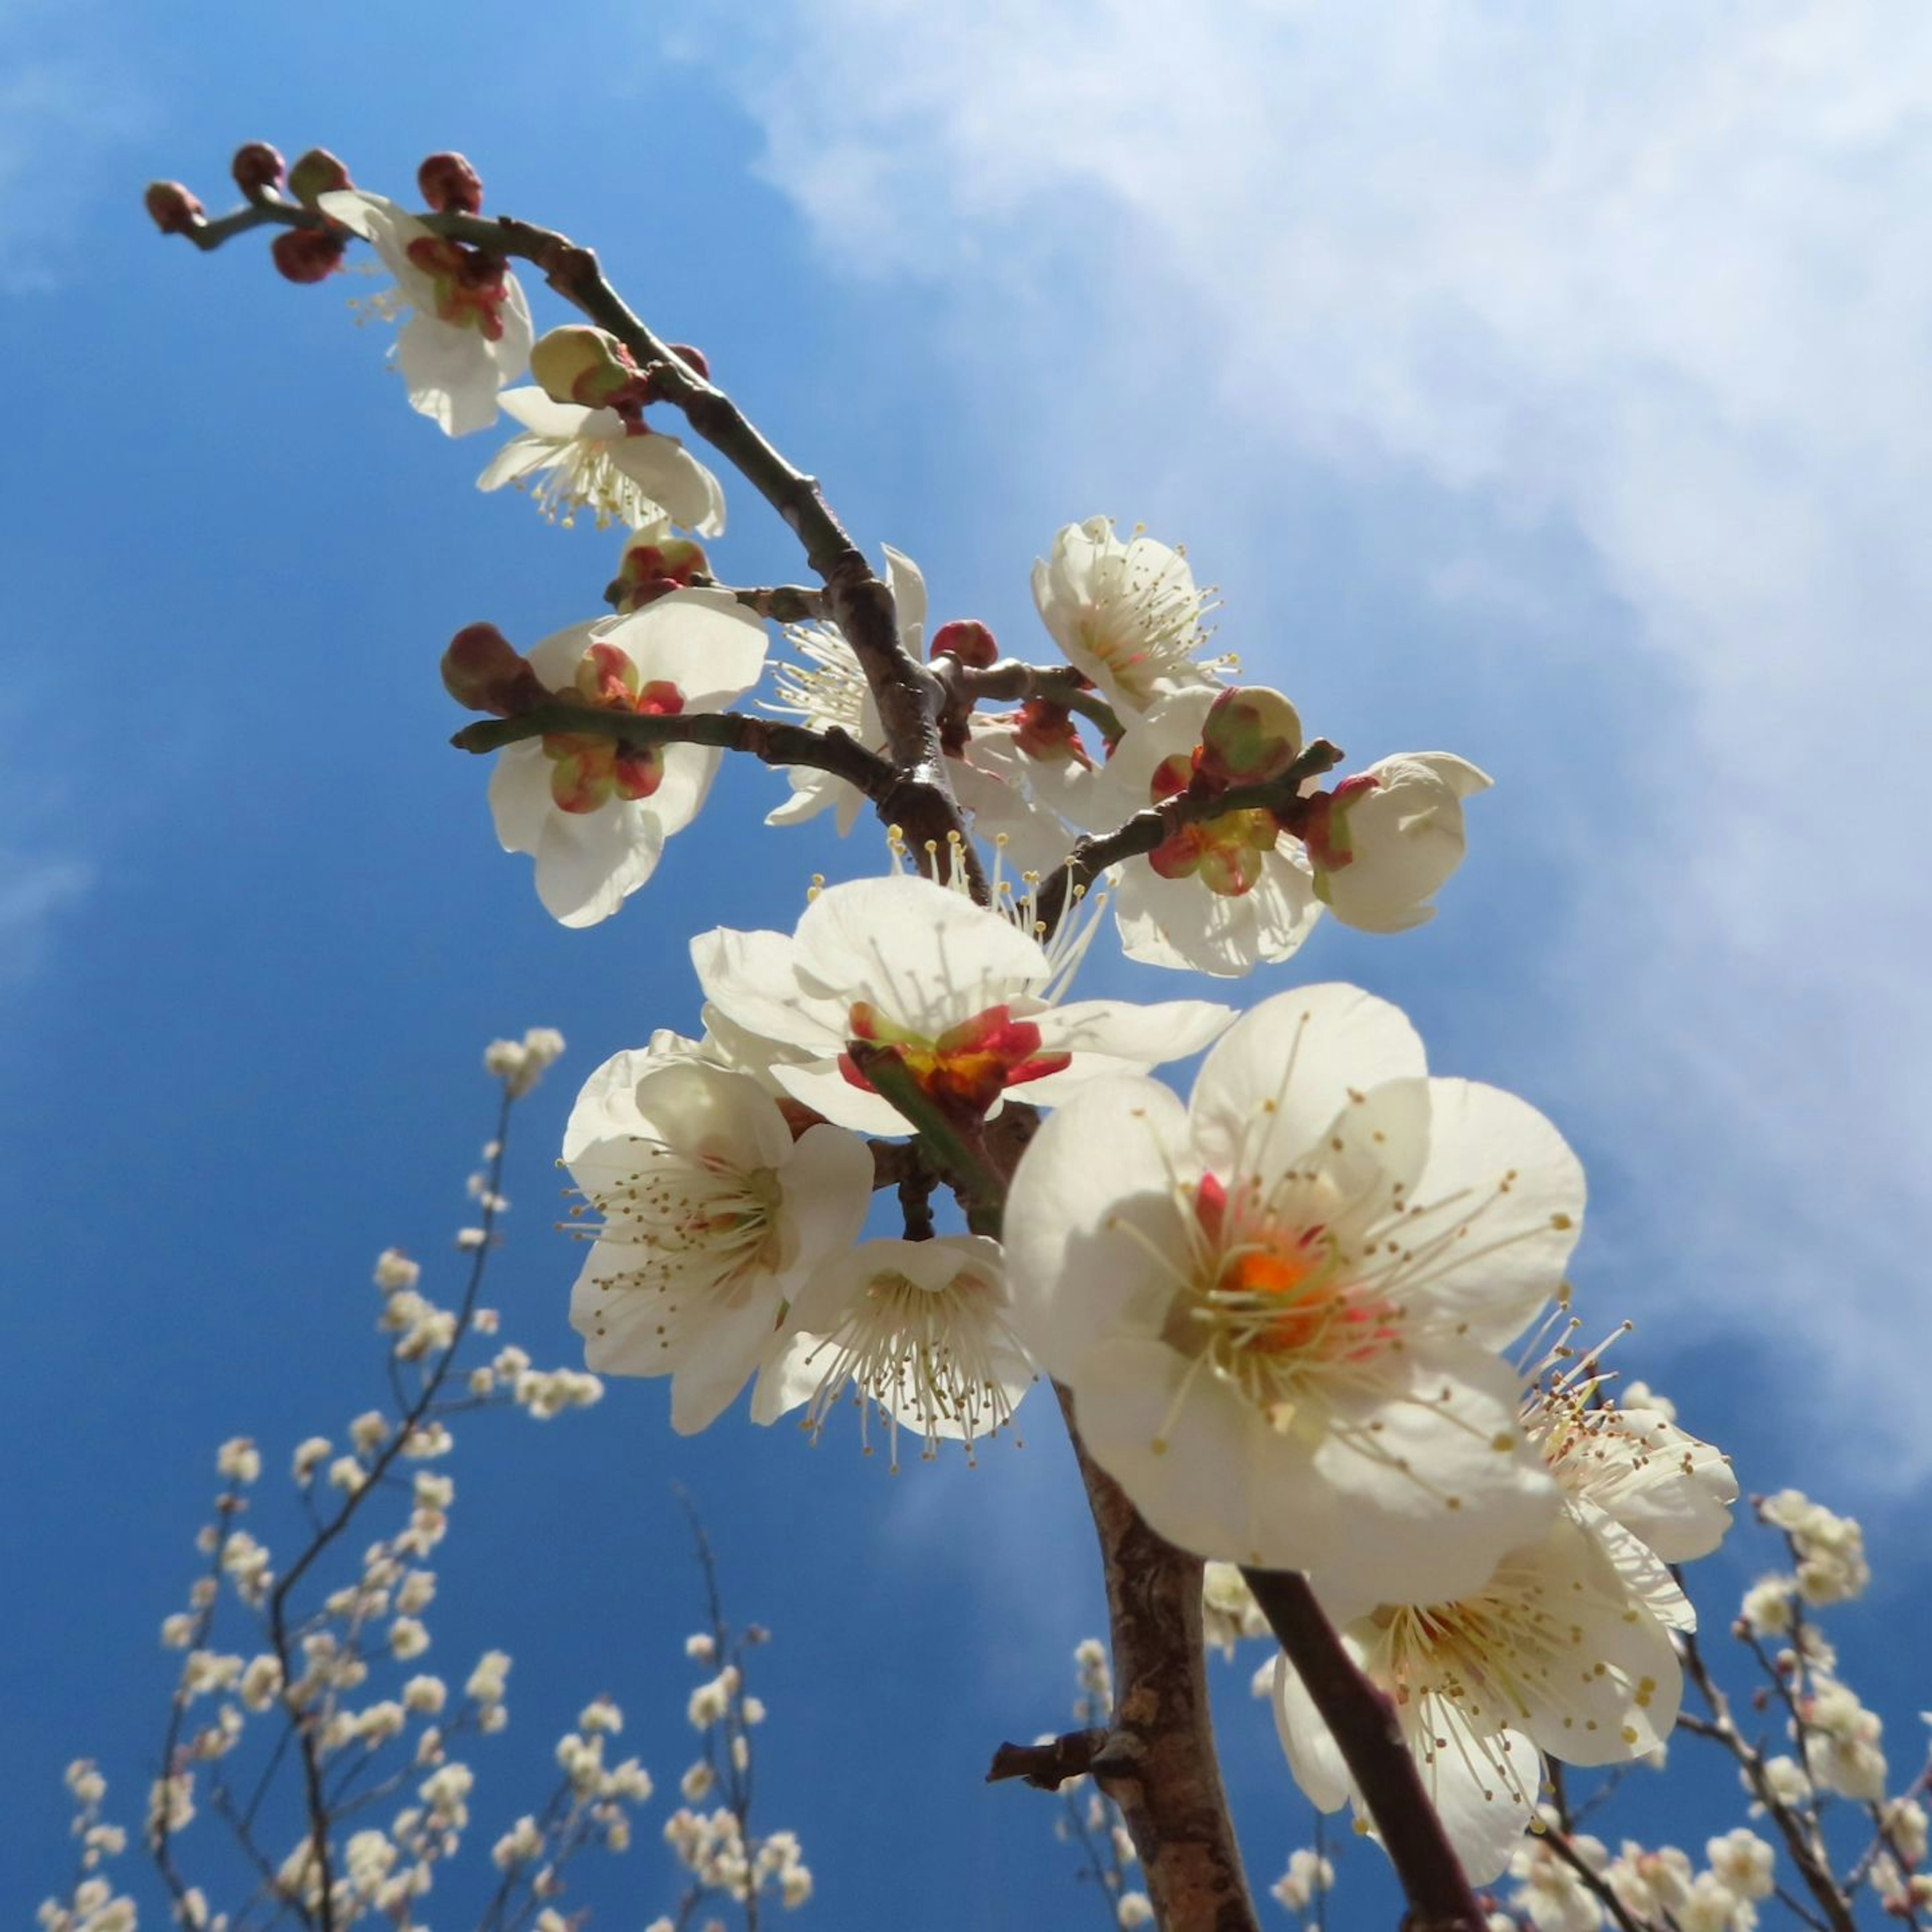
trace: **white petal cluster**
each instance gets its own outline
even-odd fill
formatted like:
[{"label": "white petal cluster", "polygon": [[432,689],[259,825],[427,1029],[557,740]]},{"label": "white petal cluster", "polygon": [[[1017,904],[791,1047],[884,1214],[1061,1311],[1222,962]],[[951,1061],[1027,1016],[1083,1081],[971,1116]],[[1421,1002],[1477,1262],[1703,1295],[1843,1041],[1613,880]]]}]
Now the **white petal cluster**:
[{"label": "white petal cluster", "polygon": [[742,1033],[775,1044],[770,1076],[792,1097],[826,1119],[857,1132],[891,1135],[907,1132],[908,1122],[856,1066],[854,1043],[892,1050],[934,1102],[976,1115],[996,1112],[1010,1088],[1039,1105],[1057,1105],[1090,1081],[1198,1052],[1226,1028],[1230,1010],[1204,1001],[1174,1001],[1146,1007],[1118,1000],[1064,1001],[1064,975],[1040,940],[998,914],[920,877],[902,875],[829,886],[812,899],[793,935],[718,928],[692,941],[693,964],[711,1006]]},{"label": "white petal cluster", "polygon": [[[574,733],[513,742],[499,752],[488,794],[498,838],[504,850],[533,856],[538,897],[554,918],[569,927],[590,926],[610,916],[655,872],[667,839],[691,824],[703,806],[723,754],[716,748],[687,743],[664,744],[647,758],[619,758],[610,739]],[[582,623],[543,640],[528,653],[528,662],[548,690],[572,694],[592,708],[689,713],[720,712],[758,682],[766,649],[764,627],[724,591],[694,587],[673,593],[628,616]]]},{"label": "white petal cluster", "polygon": [[1428,1078],[1420,1043],[1396,1010],[1352,988],[1326,986],[1276,996],[1244,1015],[1209,1055],[1187,1107],[1151,1081],[1106,1081],[1050,1118],[1019,1163],[1004,1225],[1016,1328],[1037,1360],[1070,1389],[1086,1446],[1163,1535],[1201,1553],[1264,1567],[1300,1568],[1355,1607],[1424,1594],[1448,1598],[1481,1586],[1502,1554],[1538,1537],[1557,1512],[1557,1489],[1521,1428],[1517,1375],[1498,1354],[1560,1283],[1583,1208],[1582,1172],[1559,1136],[1532,1108],[1492,1088]]},{"label": "white petal cluster", "polygon": [[[784,1343],[777,1332],[783,1308],[821,1261],[850,1249],[870,1204],[873,1162],[864,1142],[836,1126],[812,1126],[795,1140],[783,1111],[753,1077],[691,1060],[667,1060],[644,1054],[618,1056],[586,1086],[567,1127],[563,1156],[582,1195],[594,1243],[572,1294],[572,1322],[586,1339],[586,1359],[600,1372],[671,1376],[673,1425],[684,1433],[708,1427],[755,1373],[772,1366]],[[761,1403],[754,1411],[764,1420],[777,1412]]]},{"label": "white petal cluster", "polygon": [[505,266],[496,288],[484,292],[470,286],[466,301],[437,270],[438,256],[452,256],[453,244],[439,242],[423,223],[384,197],[349,188],[325,194],[319,200],[322,212],[372,244],[397,285],[389,309],[406,314],[394,351],[408,387],[411,406],[452,436],[486,428],[496,418],[500,389],[525,370],[534,338],[529,306],[515,276]]},{"label": "white petal cluster", "polygon": [[620,522],[634,531],[673,524],[707,537],[722,535],[725,520],[723,491],[716,476],[687,451],[678,438],[626,422],[616,410],[555,400],[538,386],[505,389],[496,400],[524,428],[502,448],[478,478],[478,488],[488,492],[511,484],[528,490],[542,514],[568,526],[580,512],[588,512],[600,530]]}]

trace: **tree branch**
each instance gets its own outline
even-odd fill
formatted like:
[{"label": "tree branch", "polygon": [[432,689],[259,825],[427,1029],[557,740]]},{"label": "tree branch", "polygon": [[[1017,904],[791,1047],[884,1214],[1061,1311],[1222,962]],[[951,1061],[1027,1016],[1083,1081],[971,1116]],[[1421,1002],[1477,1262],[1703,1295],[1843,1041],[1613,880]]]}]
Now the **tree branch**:
[{"label": "tree branch", "polygon": [[1388,1701],[1358,1671],[1300,1573],[1244,1569],[1243,1575],[1343,1756],[1409,1900],[1411,1932],[1485,1932],[1487,1921],[1448,1841]]},{"label": "tree branch", "polygon": [[1017,704],[1041,700],[1077,712],[1094,724],[1109,742],[1118,741],[1124,728],[1118,714],[1072,665],[1036,666],[1016,658],[1004,658],[983,668],[969,666],[954,658],[941,657],[933,668],[945,692],[941,715],[942,725],[954,722],[963,725],[965,714],[981,699]]},{"label": "tree branch", "polygon": [[[660,398],[681,410],[696,434],[720,452],[792,529],[825,584],[824,609],[852,647],[875,698],[900,783],[890,801],[878,800],[882,817],[902,826],[916,858],[929,852],[936,867],[949,864],[956,850],[982,902],[987,889],[946,774],[938,722],[943,691],[936,676],[902,646],[892,594],[826,502],[816,479],[792,466],[725,393],[700,374],[644,323],[604,277],[595,254],[558,233],[512,217],[424,213],[416,217],[428,230],[496,256],[529,261],[558,294],[625,346]],[[325,217],[282,197],[266,196],[245,208],[183,231],[199,249],[212,251],[239,233],[265,225],[341,231]]]}]

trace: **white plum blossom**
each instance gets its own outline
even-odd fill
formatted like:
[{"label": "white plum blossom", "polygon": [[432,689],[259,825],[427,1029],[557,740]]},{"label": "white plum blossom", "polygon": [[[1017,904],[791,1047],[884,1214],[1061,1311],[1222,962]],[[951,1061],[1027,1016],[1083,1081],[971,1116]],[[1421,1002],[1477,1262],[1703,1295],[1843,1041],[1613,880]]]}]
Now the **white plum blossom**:
[{"label": "white plum blossom", "polygon": [[1097,517],[1064,527],[1057,537],[1051,559],[1035,562],[1033,592],[1041,619],[1070,662],[1095,684],[1124,716],[1142,711],[1172,692],[1215,685],[1219,664],[1201,660],[1210,634],[1202,620],[1208,606],[1184,554],[1136,532],[1123,542],[1108,518]]},{"label": "white plum blossom", "polygon": [[[718,748],[683,742],[630,749],[596,734],[560,733],[508,744],[499,754],[488,795],[502,848],[533,856],[539,898],[563,925],[585,927],[609,917],[655,871],[668,838],[692,823],[704,802],[723,754]],[[654,717],[721,710],[758,681],[766,652],[764,627],[724,591],[692,588],[670,595],[627,616],[580,624],[544,640],[529,652],[529,662],[544,686],[591,710]]]},{"label": "white plum blossom", "polygon": [[[1285,961],[1300,947],[1322,912],[1306,849],[1264,809],[1246,809],[1196,821],[1151,854],[1130,859],[1118,868],[1114,898],[1116,922],[1126,956],[1146,963],[1225,977],[1244,976],[1259,964]],[[1184,790],[1193,776],[1204,727],[1220,694],[1203,688],[1185,691],[1127,720],[1125,734],[1095,784],[1090,809],[1100,818],[1116,822]],[[1299,722],[1282,698],[1282,723],[1294,732],[1291,758],[1300,748]]]},{"label": "white plum blossom", "polygon": [[422,222],[385,197],[347,188],[320,195],[320,211],[372,244],[397,285],[387,309],[410,310],[394,346],[395,358],[406,382],[412,406],[454,436],[486,428],[496,419],[500,390],[525,370],[534,338],[530,313],[520,284],[506,265],[463,244],[437,236]]},{"label": "white plum blossom", "polygon": [[1480,1588],[1502,1555],[1536,1540],[1558,1508],[1558,1492],[1519,1421],[1520,1378],[1498,1354],[1560,1284],[1584,1206],[1582,1170],[1558,1132],[1526,1102],[1488,1086],[1428,1078],[1422,1045],[1397,1010],[1354,988],[1330,984],[1277,995],[1243,1016],[1209,1054],[1187,1107],[1155,1082],[1120,1078],[1096,1084],[1049,1119],[1021,1159],[1004,1226],[1017,1330],[1042,1367],[1070,1388],[1086,1447],[1164,1536],[1204,1556],[1308,1572],[1348,1616],[1381,1601],[1450,1599]]},{"label": "white plum blossom", "polygon": [[1408,930],[1435,917],[1432,896],[1460,866],[1467,848],[1462,802],[1492,786],[1492,780],[1472,764],[1450,753],[1423,752],[1388,757],[1311,800],[1302,834],[1314,866],[1314,889],[1319,900],[1343,923],[1360,930],[1386,934]]},{"label": "white plum blossom", "polygon": [[[1510,1553],[1480,1588],[1444,1602],[1386,1606],[1342,1626],[1342,1641],[1365,1675],[1387,1695],[1445,1832],[1473,1883],[1488,1884],[1504,1873],[1534,1814],[1542,1778],[1541,1752],[1587,1767],[1628,1760],[1664,1742],[1676,1720],[1682,1676],[1670,1632],[1630,1592],[1600,1544],[1566,1515],[1539,1542]],[[1276,1710],[1282,1742],[1298,1785],[1317,1806],[1332,1811],[1356,1793],[1335,1743],[1285,1655],[1277,1661]]]},{"label": "white plum blossom", "polygon": [[860,1132],[904,1133],[908,1123],[865,1077],[853,1057],[855,1046],[891,1050],[936,1105],[975,1114],[997,1110],[1005,1090],[1024,1085],[1027,1100],[1053,1106],[1094,1078],[1145,1067],[1201,1050],[1228,1024],[1229,1009],[1207,1002],[1179,1001],[1145,1006],[1122,1001],[1060,1002],[1065,975],[1048,950],[1007,918],[923,878],[904,874],[836,885],[818,892],[791,934],[718,928],[692,940],[692,956],[705,996],[718,1012],[744,1032],[798,1051],[802,1058],[771,1065],[771,1076],[796,1100],[831,1120]]},{"label": "white plum blossom", "polygon": [[785,1407],[808,1399],[808,1425],[817,1430],[849,1390],[867,1418],[874,1409],[886,1420],[892,1466],[898,1467],[898,1433],[902,1426],[923,1438],[925,1460],[932,1460],[942,1439],[962,1441],[970,1460],[976,1442],[1006,1426],[1035,1378],[1032,1364],[1007,1324],[1010,1302],[998,1243],[968,1234],[920,1240],[876,1240],[824,1262],[794,1300],[785,1320],[790,1341],[777,1374],[790,1392]]},{"label": "white plum blossom", "polygon": [[813,1126],[796,1140],[778,1104],[751,1077],[696,1063],[623,1056],[626,1068],[592,1081],[566,1127],[563,1157],[596,1221],[595,1244],[572,1293],[572,1323],[586,1339],[587,1364],[598,1372],[672,1377],[672,1424],[685,1434],[706,1428],[782,1345],[776,1334],[785,1303],[823,1258],[850,1246],[870,1206],[873,1161],[864,1143],[836,1126]]},{"label": "white plum blossom", "polygon": [[530,488],[534,502],[546,515],[569,523],[580,508],[590,511],[600,530],[620,521],[636,531],[668,521],[709,537],[722,535],[724,528],[724,494],[716,476],[686,450],[678,438],[628,422],[617,410],[556,400],[534,386],[504,390],[496,400],[524,428],[498,452],[478,479],[478,488],[491,492],[512,483]]}]

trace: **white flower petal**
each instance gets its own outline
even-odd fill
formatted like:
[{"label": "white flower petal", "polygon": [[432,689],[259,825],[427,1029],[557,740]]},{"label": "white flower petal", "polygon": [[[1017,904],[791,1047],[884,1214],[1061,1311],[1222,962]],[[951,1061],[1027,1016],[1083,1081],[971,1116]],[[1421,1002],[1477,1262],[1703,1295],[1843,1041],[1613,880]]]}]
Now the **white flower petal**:
[{"label": "white flower petal", "polygon": [[655,870],[664,845],[663,832],[656,817],[614,802],[586,814],[550,813],[544,820],[536,849],[536,879],[539,899],[551,915],[567,927],[583,927],[600,922],[617,912],[625,897],[645,884]]}]

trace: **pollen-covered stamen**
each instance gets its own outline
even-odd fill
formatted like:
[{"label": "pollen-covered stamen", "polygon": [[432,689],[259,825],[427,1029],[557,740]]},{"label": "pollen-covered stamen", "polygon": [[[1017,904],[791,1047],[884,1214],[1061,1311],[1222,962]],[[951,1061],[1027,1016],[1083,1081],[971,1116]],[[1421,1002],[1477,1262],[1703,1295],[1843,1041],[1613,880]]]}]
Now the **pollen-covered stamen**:
[{"label": "pollen-covered stamen", "polygon": [[855,653],[841,634],[824,625],[806,624],[785,626],[785,638],[806,662],[779,662],[774,666],[776,700],[760,702],[760,708],[777,715],[795,717],[810,729],[837,728],[866,741],[869,688]]},{"label": "pollen-covered stamen", "polygon": [[898,1434],[902,1423],[922,1435],[922,1460],[934,1460],[940,1441],[954,1436],[963,1441],[970,1465],[978,1441],[1010,1423],[1016,1406],[1000,1370],[1021,1352],[1005,1321],[1003,1298],[994,1286],[973,1269],[962,1269],[938,1292],[889,1268],[872,1274],[838,1324],[806,1358],[806,1366],[820,1376],[804,1424],[815,1436],[849,1383],[855,1390],[865,1432],[875,1409],[886,1418],[892,1468],[898,1469]]},{"label": "pollen-covered stamen", "polygon": [[[985,1114],[1006,1087],[1034,1081],[1061,1071],[1072,1062],[1069,1052],[1042,1051],[1040,1028],[1031,1021],[1013,1018],[1008,1004],[996,1005],[932,1039],[896,1024],[868,1002],[852,1005],[848,1018],[852,1045],[890,1048],[928,1097],[950,1111],[976,1116]],[[840,1070],[848,1083],[865,1091],[878,1090],[849,1050],[839,1058]]]},{"label": "pollen-covered stamen", "polygon": [[504,264],[476,250],[446,238],[422,235],[408,243],[406,251],[410,263],[432,281],[436,318],[452,326],[476,328],[488,341],[500,340],[505,331],[500,311],[508,296]]},{"label": "pollen-covered stamen", "polygon": [[[577,814],[594,812],[614,797],[632,802],[650,797],[658,788],[664,776],[663,750],[660,746],[625,746],[608,737],[590,734],[546,734],[541,741],[544,755],[552,760],[551,795],[560,809]],[[606,642],[592,644],[579,662],[571,688],[558,694],[590,708],[656,718],[682,714],[683,697],[676,684],[664,680],[645,681],[634,661],[621,648]]]},{"label": "pollen-covered stamen", "polygon": [[602,1241],[606,1254],[622,1254],[626,1265],[606,1271],[596,1282],[601,1298],[628,1291],[645,1292],[664,1298],[659,1346],[668,1348],[677,1336],[680,1291],[700,1296],[730,1294],[755,1276],[778,1266],[782,1192],[778,1174],[769,1168],[742,1169],[716,1156],[692,1156],[655,1141],[638,1138],[628,1143],[637,1165],[585,1190],[583,1201],[571,1210],[571,1230],[582,1239]]},{"label": "pollen-covered stamen", "polygon": [[1190,668],[1212,633],[1203,621],[1213,605],[1211,592],[1196,585],[1183,550],[1142,544],[1130,549],[1103,574],[1098,597],[1081,615],[1076,627],[1081,642],[1128,690],[1144,696],[1164,676]]}]

